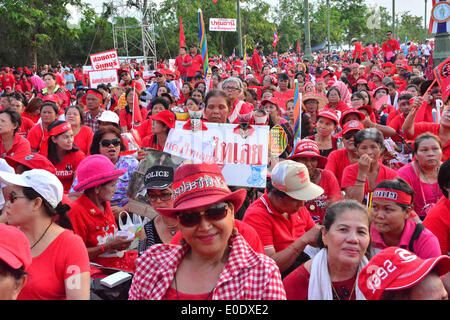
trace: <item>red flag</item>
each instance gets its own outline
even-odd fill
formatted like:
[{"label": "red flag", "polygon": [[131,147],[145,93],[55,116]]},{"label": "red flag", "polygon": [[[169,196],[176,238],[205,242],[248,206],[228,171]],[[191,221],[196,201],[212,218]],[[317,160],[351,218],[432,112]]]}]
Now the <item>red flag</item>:
[{"label": "red flag", "polygon": [[450,58],[448,58],[444,61],[433,70],[434,72],[435,78],[437,81],[441,89],[442,95],[442,99],[445,103],[450,93]]},{"label": "red flag", "polygon": [[179,46],[180,48],[185,46],[185,39],[183,27],[182,22],[181,15],[180,17],[180,29],[179,42]]},{"label": "red flag", "polygon": [[301,52],[300,47],[299,41],[297,41],[297,52],[300,53]]}]

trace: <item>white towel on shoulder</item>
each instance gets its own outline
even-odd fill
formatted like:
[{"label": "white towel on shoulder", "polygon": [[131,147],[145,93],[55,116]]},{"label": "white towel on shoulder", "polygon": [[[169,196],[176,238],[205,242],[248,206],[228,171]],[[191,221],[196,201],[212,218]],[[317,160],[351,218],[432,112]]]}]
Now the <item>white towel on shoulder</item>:
[{"label": "white towel on shoulder", "polygon": [[[311,273],[310,276],[308,290],[308,300],[333,300],[333,295],[330,276],[328,270],[327,254],[327,250],[328,249],[324,248],[318,252],[312,261]],[[368,264],[368,259],[364,256],[359,264],[358,271],[358,275],[361,270],[364,266]],[[355,291],[356,289],[356,300],[366,300],[356,284]]]}]

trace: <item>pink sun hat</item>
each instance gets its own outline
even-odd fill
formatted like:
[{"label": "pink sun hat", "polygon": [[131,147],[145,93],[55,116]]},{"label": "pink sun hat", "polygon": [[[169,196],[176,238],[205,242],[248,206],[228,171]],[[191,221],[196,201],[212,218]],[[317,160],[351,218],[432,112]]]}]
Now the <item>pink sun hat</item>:
[{"label": "pink sun hat", "polygon": [[75,191],[81,191],[95,187],[120,177],[127,171],[124,169],[116,170],[114,165],[106,156],[98,154],[94,154],[96,155],[91,155],[82,160],[78,166],[77,171],[78,184],[74,188]]}]

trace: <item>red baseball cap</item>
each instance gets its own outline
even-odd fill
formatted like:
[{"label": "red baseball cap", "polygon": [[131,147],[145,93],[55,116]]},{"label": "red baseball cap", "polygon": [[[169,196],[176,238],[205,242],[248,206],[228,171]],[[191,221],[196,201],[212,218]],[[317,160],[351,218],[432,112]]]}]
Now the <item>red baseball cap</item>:
[{"label": "red baseball cap", "polygon": [[54,166],[49,159],[38,153],[32,153],[25,156],[18,158],[9,156],[5,156],[5,160],[6,160],[8,164],[16,170],[18,163],[28,168],[33,169],[43,169],[51,173],[56,175],[56,170]]},{"label": "red baseball cap", "polygon": [[355,120],[351,120],[344,124],[343,128],[344,129],[335,136],[338,137],[342,137],[347,133],[351,131],[359,131],[365,129],[364,125],[360,122]]},{"label": "red baseball cap", "polygon": [[393,64],[391,62],[387,62],[383,64],[382,63],[382,67],[383,69],[387,67],[393,67]]},{"label": "red baseball cap", "polygon": [[294,160],[298,158],[306,157],[311,158],[318,158],[318,163],[317,167],[324,169],[327,162],[327,158],[323,156],[320,155],[320,150],[318,145],[317,142],[309,139],[302,139],[296,144],[293,155],[289,157],[288,156],[288,160]]},{"label": "red baseball cap", "polygon": [[157,120],[162,122],[168,127],[172,130],[175,126],[176,115],[172,111],[168,110],[164,110],[154,116],[151,117],[151,120]]},{"label": "red baseball cap", "polygon": [[339,120],[338,116],[334,111],[330,110],[322,110],[318,112],[317,118],[322,117],[324,117],[331,120],[335,122],[336,126],[337,125],[339,124]]},{"label": "red baseball cap", "polygon": [[358,287],[367,300],[380,300],[384,291],[395,291],[407,289],[413,287],[425,278],[431,271],[436,270],[439,276],[443,276],[450,271],[450,257],[444,255],[424,260],[408,250],[396,247],[390,247],[381,251],[374,257],[370,261],[361,271],[358,278]]},{"label": "red baseball cap", "polygon": [[384,78],[384,73],[379,71],[373,71],[372,74],[378,76],[380,79],[381,80],[385,79]]},{"label": "red baseball cap", "polygon": [[280,103],[279,99],[275,98],[276,97],[272,97],[269,99],[265,99],[261,101],[261,106],[263,106],[268,102],[274,104],[278,107],[279,107],[279,101]]},{"label": "red baseball cap", "polygon": [[229,189],[222,174],[220,167],[216,164],[200,163],[202,164],[186,164],[179,167],[176,171],[174,177],[174,181],[172,186],[174,199],[173,208],[155,208],[159,213],[163,215],[175,218],[177,212],[188,210],[200,207],[205,207],[228,200],[233,203],[235,212],[237,212],[244,202],[247,193],[245,189],[240,189],[234,192]]},{"label": "red baseball cap", "polygon": [[26,271],[31,264],[32,260],[30,246],[29,242],[27,238],[24,233],[14,226],[10,226],[2,223],[0,225],[0,260],[4,261],[8,265],[13,269],[17,269],[21,267]]},{"label": "red baseball cap", "polygon": [[368,105],[363,105],[356,108],[358,110],[363,109],[367,110],[367,111],[370,115],[373,111],[373,110],[372,106]]},{"label": "red baseball cap", "polygon": [[346,110],[341,114],[340,121],[340,126],[343,127],[344,127],[344,125],[343,121],[347,115],[351,114],[355,114],[359,116],[359,121],[361,121],[365,119],[365,117],[364,113],[361,112],[354,108],[351,108]]}]

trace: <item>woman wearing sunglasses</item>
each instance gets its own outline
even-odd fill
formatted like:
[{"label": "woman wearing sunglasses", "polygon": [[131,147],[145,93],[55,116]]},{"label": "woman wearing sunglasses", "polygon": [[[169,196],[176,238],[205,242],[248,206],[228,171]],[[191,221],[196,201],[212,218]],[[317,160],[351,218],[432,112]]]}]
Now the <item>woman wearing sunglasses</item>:
[{"label": "woman wearing sunglasses", "polygon": [[[119,154],[127,149],[121,137],[121,133],[118,128],[111,126],[106,126],[98,129],[94,135],[90,150],[90,155],[99,154],[106,156],[114,165],[116,169],[119,170],[124,169],[125,173],[118,178],[115,192],[111,202],[113,212],[117,215],[124,210],[123,207],[130,201],[126,194],[133,172],[137,169],[139,163],[136,159],[130,156],[122,156]],[[77,177],[72,186],[71,193],[75,191],[73,187],[78,183]]]},{"label": "woman wearing sunglasses", "polygon": [[[31,251],[31,263],[27,271],[27,282],[18,296],[18,300],[88,300],[90,296],[89,290],[90,272],[88,256],[83,241],[71,231],[72,227],[67,214],[69,207],[62,204],[63,194],[63,187],[59,179],[51,173],[42,169],[35,169],[19,174],[0,172],[0,180],[7,185],[7,200],[2,212],[6,215],[8,225],[19,227],[29,241],[29,247]],[[58,218],[58,224],[54,222]]]},{"label": "woman wearing sunglasses", "polygon": [[69,213],[69,217],[75,233],[79,235],[83,240],[86,246],[90,261],[104,266],[123,270],[133,272],[135,267],[134,261],[137,256],[137,252],[133,250],[125,251],[130,245],[133,240],[126,237],[117,235],[118,229],[111,206],[111,201],[114,195],[118,178],[123,175],[126,171],[125,169],[116,169],[113,163],[106,157],[99,154],[89,156],[82,161],[78,167],[77,172],[78,184],[73,188],[79,192],[83,191],[83,194],[71,204],[71,209]]},{"label": "woman wearing sunglasses", "polygon": [[[146,189],[149,204],[154,208],[173,208],[173,203],[172,196],[173,192],[172,187],[174,175],[174,171],[172,167],[155,165],[148,169],[144,177],[144,189]],[[146,237],[145,239],[140,241],[138,251],[140,255],[146,250],[152,246],[159,243],[171,243],[173,237],[178,230],[178,221],[174,218],[162,215],[158,215],[147,223],[144,226]]]},{"label": "woman wearing sunglasses", "polygon": [[246,191],[241,189],[232,193],[226,184],[219,167],[214,164],[187,164],[179,167],[175,173],[173,188],[174,208],[156,209],[160,214],[177,219],[184,240],[179,246],[161,244],[153,246],[136,260],[136,271],[129,294],[130,300],[186,300],[190,299],[207,300],[244,300],[285,299],[285,293],[278,268],[273,260],[252,250],[239,232],[235,229],[234,214],[241,206],[246,196]]}]

